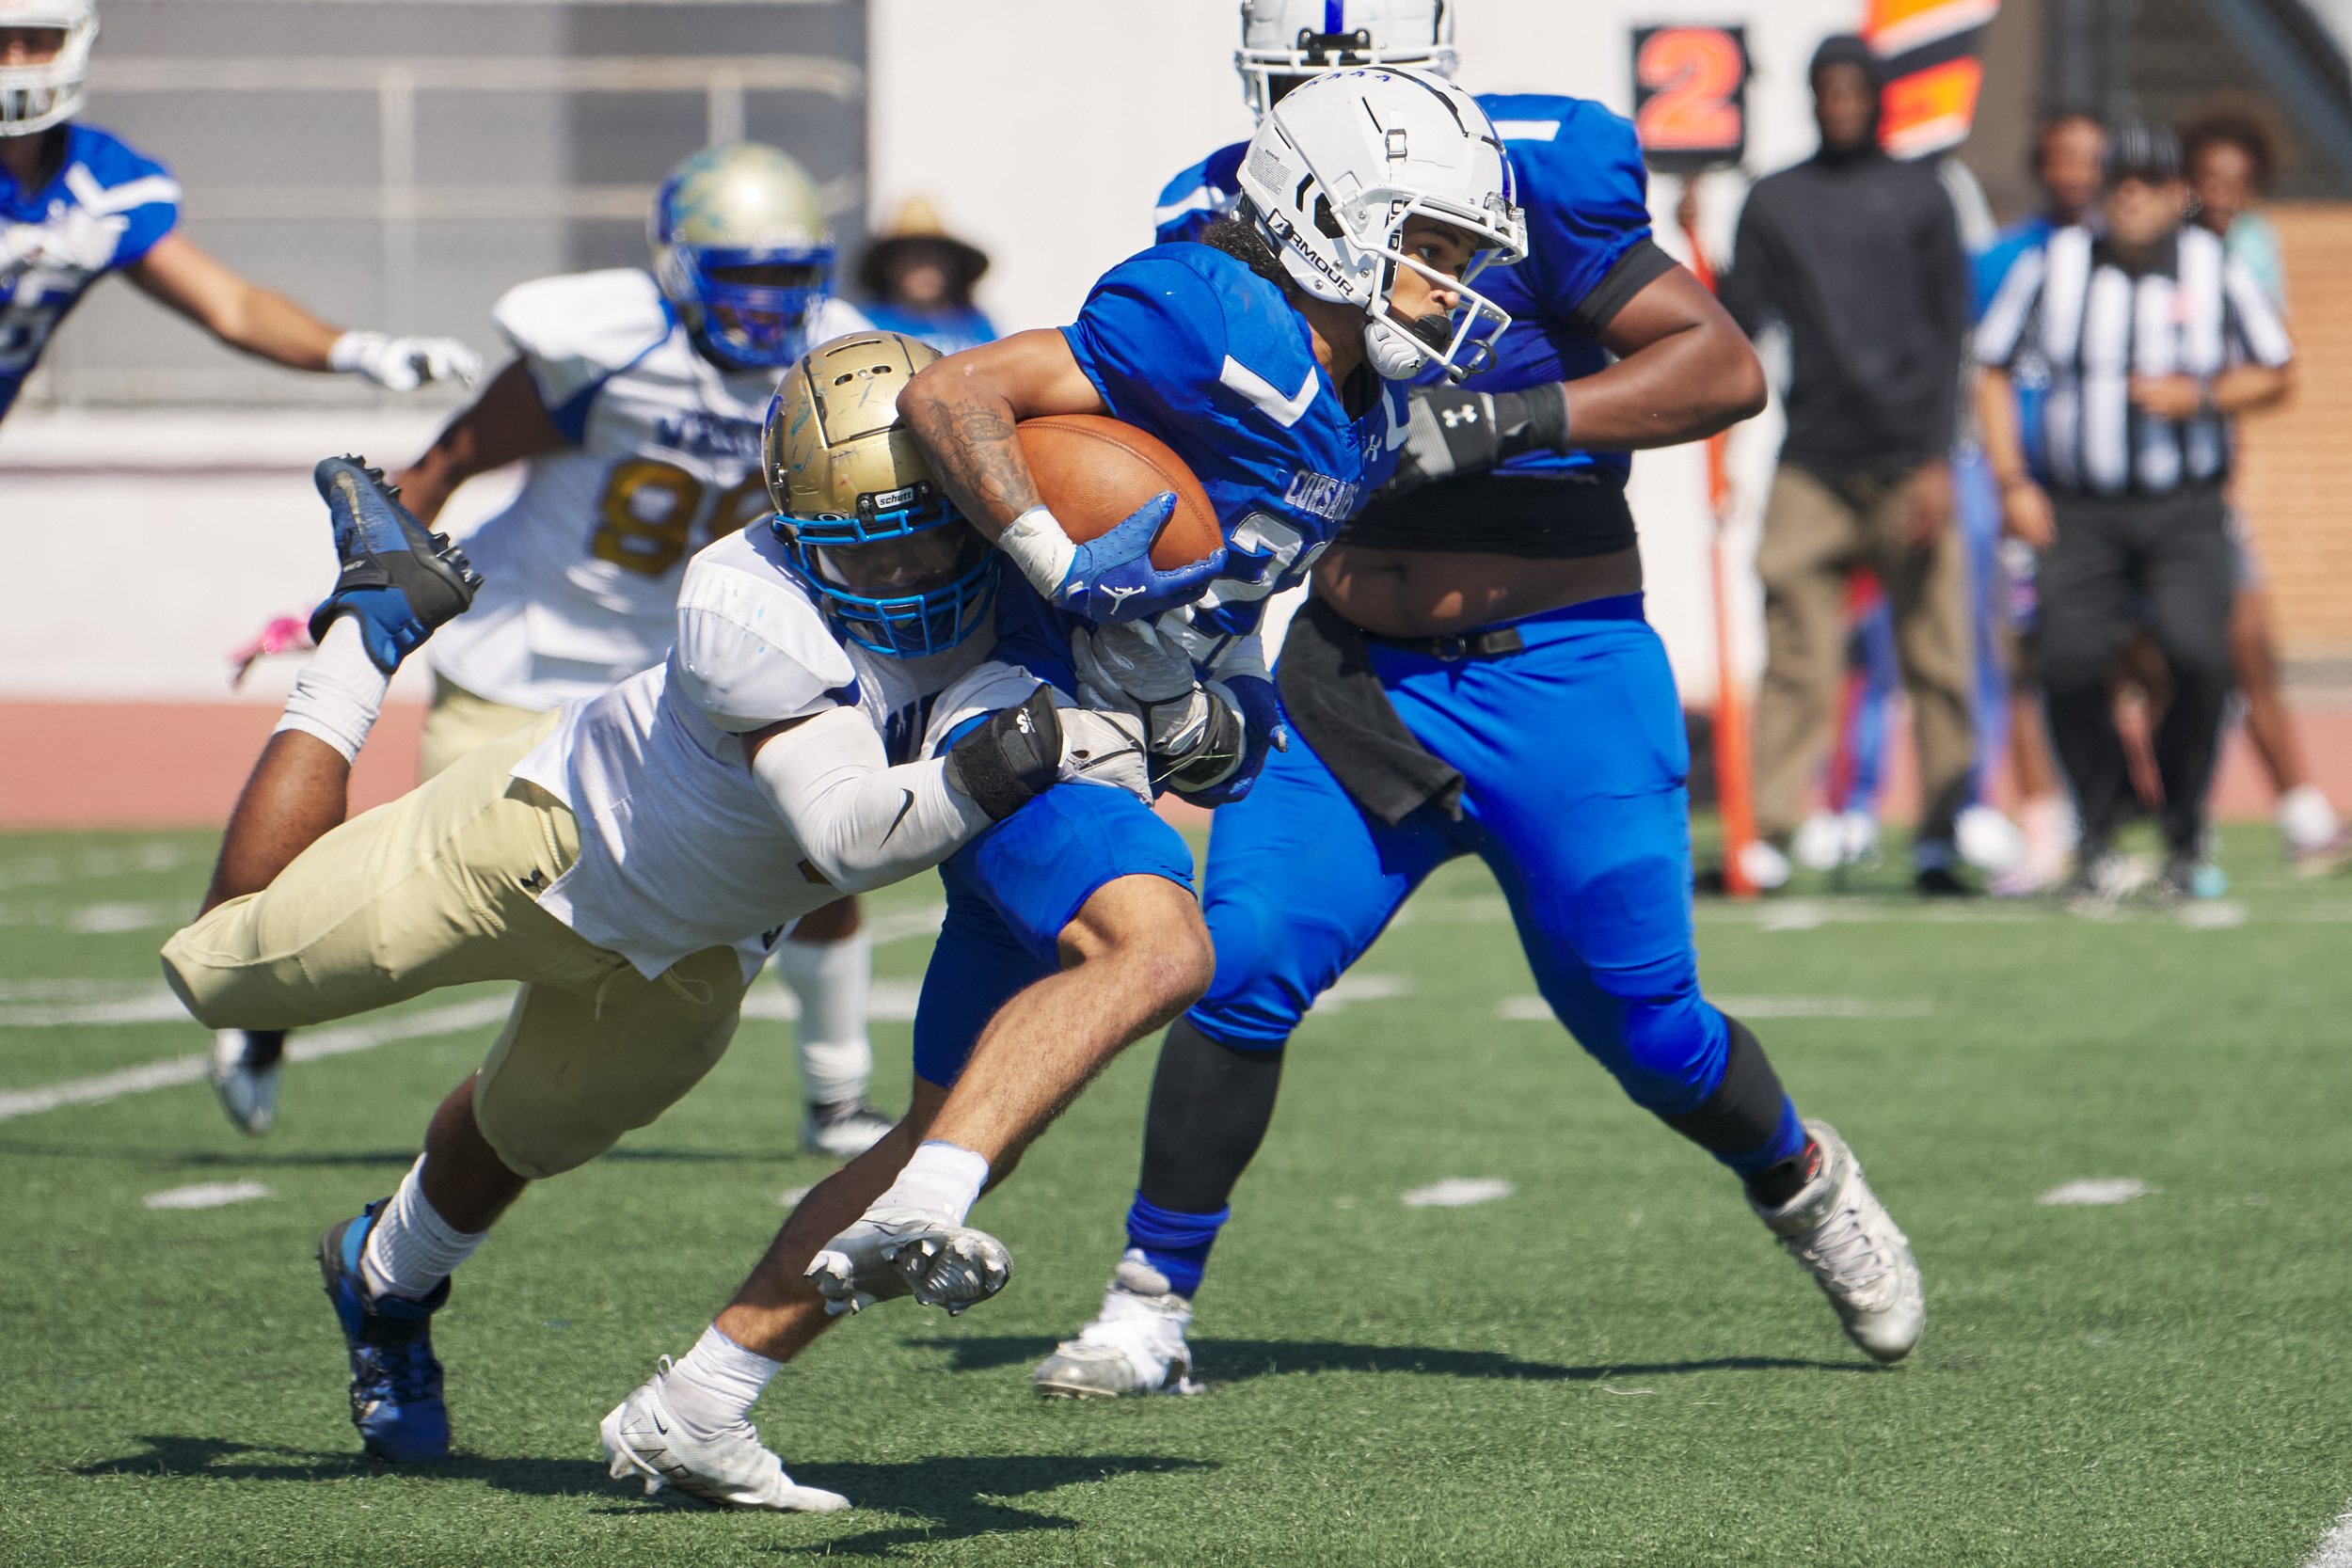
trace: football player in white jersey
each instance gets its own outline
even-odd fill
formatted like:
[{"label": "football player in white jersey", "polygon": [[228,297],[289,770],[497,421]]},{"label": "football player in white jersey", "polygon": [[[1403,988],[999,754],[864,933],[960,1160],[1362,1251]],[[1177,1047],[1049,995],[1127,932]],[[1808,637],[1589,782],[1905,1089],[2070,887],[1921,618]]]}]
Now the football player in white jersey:
[{"label": "football player in white jersey", "polygon": [[99,278],[118,270],[149,295],[201,327],[226,345],[299,371],[354,373],[395,391],[447,378],[471,382],[480,368],[477,355],[455,340],[342,330],[322,322],[294,302],[228,269],[179,232],[180,187],[165,167],[102,129],[76,122],[99,26],[95,0],[0,0],[0,420],[4,420],[58,324]]},{"label": "football player in white jersey", "polygon": [[[523,981],[508,1023],[485,1064],[443,1101],[399,1190],[326,1232],[320,1261],[348,1344],[353,1418],[371,1454],[401,1464],[446,1457],[449,1427],[428,1321],[449,1297],[449,1276],[526,1184],[580,1165],[681,1098],[721,1057],[745,991],[779,934],[827,901],[921,871],[1057,784],[1150,794],[1139,724],[1034,695],[966,723],[1006,669],[991,661],[996,563],[987,544],[937,491],[895,411],[897,390],[936,354],[897,335],[872,332],[825,345],[778,401],[776,498],[794,512],[736,531],[701,552],[684,574],[667,660],[479,748],[398,801],[343,822],[346,777],[400,658],[465,609],[481,581],[459,552],[402,512],[378,476],[343,458],[318,467],[344,567],[336,590],[313,615],[320,641],[239,803],[201,916],[164,947],[166,977],[199,1021],[216,1027],[303,1027],[473,979]],[[926,1229],[902,1265],[904,1291],[948,1305],[1001,1288],[1009,1262],[993,1239],[944,1225]],[[811,1206],[846,1223],[916,1151],[926,1117],[819,1187]],[[943,1158],[977,1159],[957,1148],[914,1158],[910,1175]]]},{"label": "football player in white jersey", "polygon": [[[426,656],[437,677],[420,758],[422,777],[568,701],[592,698],[664,657],[687,560],[771,510],[758,463],[763,416],[780,375],[809,346],[866,326],[864,316],[832,294],[834,247],[816,188],[797,162],[774,148],[742,143],[695,152],[668,175],[649,214],[650,265],[548,277],[519,285],[497,302],[492,318],[516,356],[396,483],[405,505],[429,526],[466,480],[520,460],[528,465],[520,494],[467,539],[488,584],[467,615],[437,635]],[[872,1062],[865,1012],[872,962],[854,900],[845,899],[807,919],[777,948],[776,968],[798,997],[803,1147],[843,1160],[864,1151],[892,1125],[866,1101]],[[216,1041],[214,1081],[233,1121],[255,1132],[273,1121],[282,1034],[227,1032]]]}]

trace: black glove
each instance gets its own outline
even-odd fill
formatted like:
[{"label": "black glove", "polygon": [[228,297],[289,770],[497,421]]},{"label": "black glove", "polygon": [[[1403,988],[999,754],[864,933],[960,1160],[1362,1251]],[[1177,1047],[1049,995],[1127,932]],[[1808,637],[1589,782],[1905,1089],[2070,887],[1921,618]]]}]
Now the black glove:
[{"label": "black glove", "polygon": [[1503,460],[1533,449],[1565,450],[1568,438],[1565,389],[1554,382],[1519,390],[1489,393],[1446,385],[1415,388],[1411,395],[1406,436],[1394,476],[1382,494],[1393,497],[1434,483],[1491,468]]}]

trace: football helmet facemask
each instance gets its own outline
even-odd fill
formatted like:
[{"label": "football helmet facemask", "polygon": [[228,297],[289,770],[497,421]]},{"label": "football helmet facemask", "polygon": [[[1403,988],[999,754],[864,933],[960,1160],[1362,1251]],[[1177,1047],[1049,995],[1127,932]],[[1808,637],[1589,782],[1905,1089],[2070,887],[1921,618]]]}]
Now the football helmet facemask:
[{"label": "football helmet facemask", "polygon": [[1305,78],[1341,66],[1404,65],[1451,77],[1455,69],[1453,8],[1443,0],[1243,0],[1242,42],[1234,59],[1252,115],[1261,118]]},{"label": "football helmet facemask", "polygon": [[897,400],[914,373],[942,356],[913,338],[885,330],[845,335],[814,348],[787,376],[770,405],[763,436],[762,467],[777,514],[771,524],[788,547],[791,562],[841,635],[872,653],[909,658],[942,653],[959,644],[983,625],[993,605],[996,578],[994,550],[936,487],[920,449],[898,419]]},{"label": "football helmet facemask", "polygon": [[772,147],[738,143],[699,151],[674,168],[659,191],[648,225],[655,276],[702,351],[713,359],[738,366],[783,367],[801,357],[807,317],[832,293],[835,250],[817,190],[799,163]]},{"label": "football helmet facemask", "polygon": [[71,119],[82,106],[90,55],[100,28],[95,0],[0,0],[0,34],[20,30],[57,33],[55,54],[40,62],[10,66],[0,60],[0,135],[16,136],[40,133]]},{"label": "football helmet facemask", "polygon": [[[1309,80],[1267,113],[1248,145],[1237,175],[1247,210],[1296,287],[1317,298],[1354,306],[1366,312],[1365,345],[1375,371],[1389,379],[1407,379],[1433,362],[1457,382],[1486,367],[1511,317],[1469,283],[1488,263],[1512,264],[1527,254],[1526,230],[1509,161],[1497,131],[1470,95],[1442,78],[1399,67],[1337,69]],[[1457,280],[1407,254],[1401,244],[1406,224],[1418,216],[1446,225],[1470,238],[1473,254]],[[1459,297],[1450,325],[1438,317],[1421,326],[1394,311],[1391,295],[1400,267]],[[1431,325],[1453,327],[1425,337]]]}]

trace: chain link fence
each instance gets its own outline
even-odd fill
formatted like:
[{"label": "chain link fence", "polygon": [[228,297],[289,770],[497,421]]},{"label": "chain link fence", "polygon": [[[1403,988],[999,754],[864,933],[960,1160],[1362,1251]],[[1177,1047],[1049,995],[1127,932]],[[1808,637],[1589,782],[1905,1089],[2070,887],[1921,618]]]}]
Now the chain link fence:
[{"label": "chain link fence", "polygon": [[[709,143],[746,138],[780,145],[803,162],[822,188],[846,256],[863,244],[866,18],[858,0],[741,4],[614,0],[106,0],[86,118],[167,165],[183,183],[183,232],[242,274],[286,293],[334,324],[453,334],[490,351],[489,305],[515,282],[553,273],[645,262],[645,215],[659,180],[679,158]],[[56,335],[25,404],[319,404],[377,396],[352,379],[298,375],[231,354],[118,281],[99,287]]]}]

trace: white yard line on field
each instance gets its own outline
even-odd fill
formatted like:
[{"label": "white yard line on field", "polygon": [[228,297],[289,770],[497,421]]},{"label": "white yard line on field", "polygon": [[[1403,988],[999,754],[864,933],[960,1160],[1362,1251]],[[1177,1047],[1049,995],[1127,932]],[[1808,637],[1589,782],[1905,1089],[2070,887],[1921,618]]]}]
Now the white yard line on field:
[{"label": "white yard line on field", "polygon": [[2352,1506],[2348,1506],[2304,1562],[2303,1568],[2352,1568]]},{"label": "white yard line on field", "polygon": [[1491,1178],[1448,1178],[1429,1185],[1404,1193],[1399,1199],[1404,1206],[1417,1208],[1459,1208],[1478,1205],[1510,1196],[1515,1191],[1515,1185],[1506,1180]]},{"label": "white yard line on field", "polygon": [[146,1208],[159,1210],[201,1210],[217,1208],[269,1196],[272,1190],[259,1181],[243,1180],[231,1182],[207,1182],[169,1189],[148,1195],[143,1201]]},{"label": "white yard line on field", "polygon": [[2152,1194],[2157,1190],[2138,1178],[2080,1180],[2063,1184],[2042,1195],[2038,1201],[2043,1206],[2115,1206]]},{"label": "white yard line on field", "polygon": [[[378,1022],[298,1033],[288,1042],[287,1058],[301,1062],[356,1053],[398,1040],[443,1036],[495,1022],[508,1013],[510,1002],[501,998],[468,1002],[389,1018]],[[101,1103],[129,1095],[198,1081],[205,1075],[208,1053],[198,1053],[153,1062],[110,1073],[31,1090],[0,1092],[0,1122],[69,1105]]]},{"label": "white yard line on field", "polygon": [[[1727,996],[1709,997],[1720,1008],[1740,1018],[1788,1020],[1815,1019],[1867,1020],[1924,1018],[1939,1011],[1935,1003],[1923,999],[1885,999],[1847,996]],[[1503,998],[1496,1006],[1496,1017],[1506,1022],[1551,1022],[1553,1015],[1549,1006],[1540,995],[1519,995]]]}]

